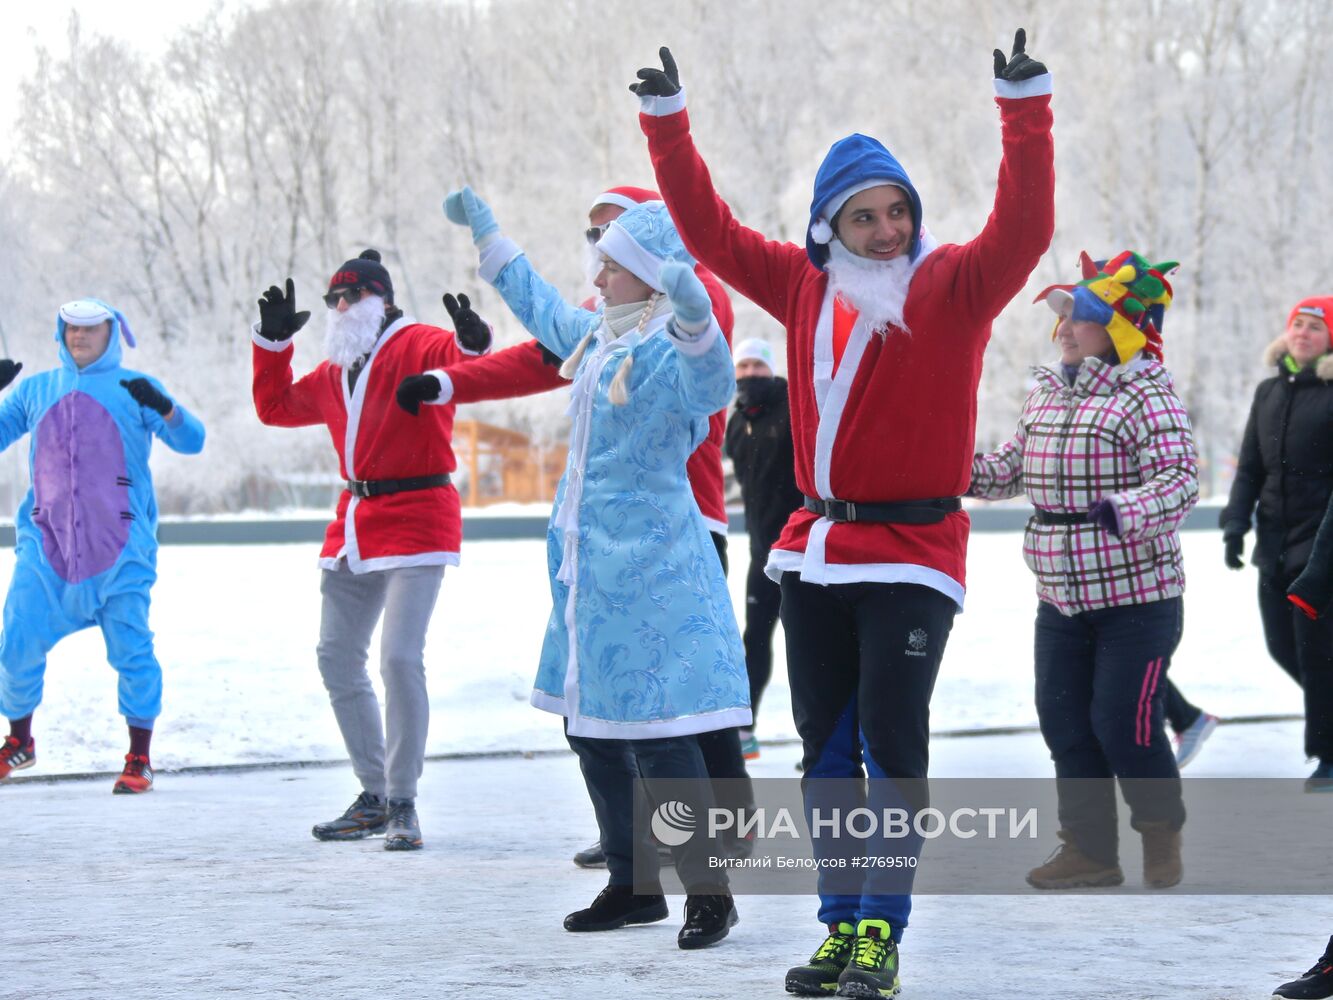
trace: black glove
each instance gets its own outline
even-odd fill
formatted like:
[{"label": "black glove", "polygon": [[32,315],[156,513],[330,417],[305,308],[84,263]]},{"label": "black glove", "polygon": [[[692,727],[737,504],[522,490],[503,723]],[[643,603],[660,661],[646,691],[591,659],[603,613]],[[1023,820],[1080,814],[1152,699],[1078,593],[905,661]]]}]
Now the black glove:
[{"label": "black glove", "polygon": [[1023,81],[1047,73],[1047,69],[1043,64],[1032,59],[1025,53],[1026,36],[1024,28],[1016,30],[1012,54],[1007,61],[1001,49],[994,49],[994,74],[996,78],[1012,82]]},{"label": "black glove", "polygon": [[9,359],[0,359],[0,391],[8,386],[17,376],[23,366],[21,362],[15,362]]},{"label": "black glove", "polygon": [[1224,556],[1225,565],[1229,568],[1235,570],[1240,570],[1244,568],[1243,554],[1244,548],[1244,536],[1240,534],[1225,534],[1223,538],[1225,547]]},{"label": "black glove", "polygon": [[558,368],[564,364],[564,359],[539,342],[538,343],[543,364]]},{"label": "black glove", "polygon": [[629,84],[629,89],[639,96],[654,96],[669,97],[678,93],[681,89],[679,75],[675,61],[667,47],[663,46],[659,50],[659,56],[664,68],[647,67],[640,69],[636,74],[641,82]]},{"label": "black glove", "polygon": [[456,338],[461,345],[470,352],[479,353],[487,349],[491,341],[491,331],[489,326],[471,307],[469,297],[461,292],[456,299],[452,294],[445,293],[442,301],[452,321]]},{"label": "black glove", "polygon": [[155,411],[164,417],[174,408],[171,399],[155,388],[147,378],[140,377],[132,380],[120,380],[120,384],[124,387],[139,405]]},{"label": "black glove", "polygon": [[297,331],[303,327],[310,317],[310,311],[297,312],[295,308],[293,279],[289,277],[286,281],[286,294],[276,286],[271,286],[258,301],[260,316],[259,335],[274,342],[282,342],[291,338]]},{"label": "black glove", "polygon": [[396,392],[397,403],[404,410],[414,416],[418,416],[421,402],[439,399],[442,388],[439,379],[432,374],[409,375],[400,382]]}]

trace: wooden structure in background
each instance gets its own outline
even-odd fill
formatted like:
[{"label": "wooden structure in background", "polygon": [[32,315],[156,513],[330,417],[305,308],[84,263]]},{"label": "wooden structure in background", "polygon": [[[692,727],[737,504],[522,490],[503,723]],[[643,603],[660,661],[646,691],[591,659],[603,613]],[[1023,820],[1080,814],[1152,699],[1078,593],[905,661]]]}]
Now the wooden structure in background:
[{"label": "wooden structure in background", "polygon": [[461,498],[464,506],[474,507],[503,502],[552,502],[566,462],[567,448],[564,444],[541,448],[522,433],[472,420],[458,420],[454,423],[452,443],[460,468],[468,471]]}]

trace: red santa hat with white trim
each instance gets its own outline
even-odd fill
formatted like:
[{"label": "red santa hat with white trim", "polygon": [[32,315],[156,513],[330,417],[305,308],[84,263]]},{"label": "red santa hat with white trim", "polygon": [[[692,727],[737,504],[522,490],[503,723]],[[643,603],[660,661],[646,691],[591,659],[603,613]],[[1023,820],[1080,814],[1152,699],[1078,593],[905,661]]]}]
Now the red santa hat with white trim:
[{"label": "red santa hat with white trim", "polygon": [[662,198],[659,193],[650,189],[632,186],[619,186],[608,189],[597,196],[590,206],[589,212],[601,205],[614,205],[627,210],[649,201],[658,201]]}]

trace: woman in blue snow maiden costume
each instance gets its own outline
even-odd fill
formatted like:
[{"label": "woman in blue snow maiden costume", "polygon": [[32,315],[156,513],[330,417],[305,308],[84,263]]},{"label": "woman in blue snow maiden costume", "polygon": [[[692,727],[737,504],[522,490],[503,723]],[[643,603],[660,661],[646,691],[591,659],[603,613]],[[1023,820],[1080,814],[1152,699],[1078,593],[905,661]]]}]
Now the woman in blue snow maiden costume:
[{"label": "woman in blue snow maiden costume", "polygon": [[[123,771],[113,786],[114,793],[143,793],[153,787],[149,751],[153,725],[160,711],[162,679],[148,624],[150,590],[155,581],[157,508],[148,462],[153,435],[179,453],[196,454],[204,447],[204,429],[200,421],[168,396],[159,381],[122,366],[121,339],[132,348],[136,342],[123,314],[100,300],[83,298],[60,307],[55,327],[60,367],[25,378],[0,403],[0,451],[28,433],[30,486],[16,516],[16,562],[4,607],[0,649],[0,710],[9,721],[10,733],[0,747],[0,780],[36,762],[31,717],[41,701],[47,653],[62,637],[94,625],[101,627],[110,664],[118,672],[118,706],[129,727],[129,748]],[[0,390],[13,381],[22,364],[0,360]]]},{"label": "woman in blue snow maiden costume", "polygon": [[[651,845],[634,846],[633,793],[635,779],[688,779],[687,806],[700,818],[714,804],[696,734],[751,724],[744,654],[720,562],[686,477],[685,461],[708,432],[708,416],[727,406],[734,391],[734,369],[709,298],[662,202],[638,204],[613,221],[599,241],[601,308],[592,311],[572,306],[541,278],[515,243],[501,236],[492,211],[466,187],[445,200],[449,220],[469,226],[481,257],[480,271],[533,336],[566,362],[561,373],[571,380],[569,460],[556,495],[547,541],[553,603],[532,698],[534,706],[564,716],[568,741],[578,757],[604,839],[610,882],[589,907],[566,916],[567,931],[596,931],[661,920],[668,916]],[[713,845],[697,835],[672,850],[687,896],[679,947],[696,949],[720,941],[737,919],[725,871],[709,865]]]}]

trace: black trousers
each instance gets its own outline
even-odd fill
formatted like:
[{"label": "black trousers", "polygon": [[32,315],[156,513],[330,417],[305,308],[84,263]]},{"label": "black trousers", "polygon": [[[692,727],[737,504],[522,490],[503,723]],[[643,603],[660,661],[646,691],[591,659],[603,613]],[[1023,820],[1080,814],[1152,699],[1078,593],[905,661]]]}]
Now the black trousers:
[{"label": "black trousers", "polygon": [[[821,779],[873,779],[853,807],[868,807],[879,816],[884,808],[923,808],[928,802],[925,780],[928,767],[929,705],[941,661],[957,609],[954,600],[928,587],[903,583],[850,583],[824,586],[803,582],[796,573],[783,573],[781,601],[794,720],[804,746],[803,796],[809,822],[813,809],[828,807],[826,788],[845,789],[852,781],[821,785]],[[901,870],[867,865],[859,893],[834,892],[821,869],[819,920],[823,923],[877,919],[888,920],[896,940],[907,925],[911,907]],[[884,837],[860,841],[863,856],[919,855],[920,840],[889,841]],[[847,837],[835,842],[816,837],[814,847],[817,858],[841,857],[849,848]]]},{"label": "black trousers", "polygon": [[1173,732],[1181,733],[1188,729],[1202,714],[1202,710],[1188,701],[1174,684],[1168,678],[1166,682],[1165,703],[1165,712],[1166,720]]},{"label": "black trousers", "polygon": [[1046,602],[1039,603],[1035,630],[1036,702],[1041,731],[1055,764],[1061,824],[1087,856],[1111,865],[1119,860],[1115,779],[1119,778],[1134,826],[1163,820],[1177,829],[1184,825],[1185,815],[1176,760],[1164,729],[1165,676],[1183,630],[1183,601],[1176,598],[1156,602],[1100,609],[1066,617]]},{"label": "black trousers", "polygon": [[[718,806],[726,808],[748,808],[753,806],[753,795],[737,728],[731,728],[700,734],[696,737],[703,756],[707,773],[710,778],[729,782],[717,788]],[[728,570],[727,547],[727,537],[717,532],[710,532],[725,576]]]},{"label": "black trousers", "polygon": [[1285,598],[1291,579],[1261,575],[1259,583],[1259,606],[1267,647],[1271,656],[1303,689],[1305,706],[1305,754],[1323,761],[1333,761],[1333,618],[1327,616],[1311,621]]},{"label": "black trousers", "polygon": [[[681,792],[695,817],[706,817],[715,802],[697,740],[692,735],[640,740],[594,739],[566,734],[567,741],[577,756],[598,822],[612,886],[635,884],[635,850],[639,852],[640,875],[648,865],[655,871],[657,863],[656,846],[648,835],[647,816],[640,814],[641,839],[635,843],[635,779],[690,779],[689,791]],[[688,893],[713,893],[724,890],[728,882],[724,869],[709,868],[713,847],[706,836],[694,836],[672,850],[678,874]]]},{"label": "black trousers", "polygon": [[750,689],[750,701],[756,724],[760,700],[764,690],[771,679],[773,638],[778,620],[781,601],[781,587],[765,574],[764,569],[769,554],[752,552],[746,582],[746,610],[743,638]]}]

